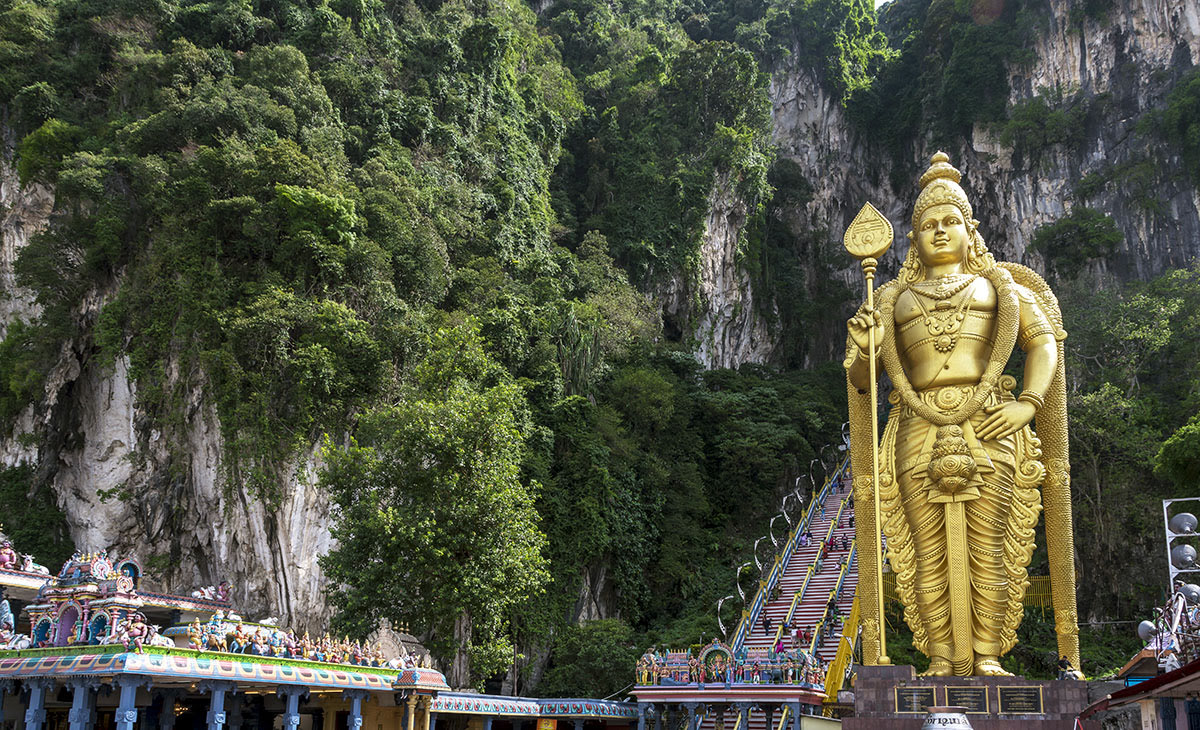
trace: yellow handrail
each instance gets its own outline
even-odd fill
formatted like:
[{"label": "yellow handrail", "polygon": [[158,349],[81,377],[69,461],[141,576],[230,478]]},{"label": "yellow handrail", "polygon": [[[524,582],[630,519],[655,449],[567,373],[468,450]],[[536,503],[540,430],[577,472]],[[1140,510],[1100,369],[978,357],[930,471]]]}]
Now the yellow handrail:
[{"label": "yellow handrail", "polygon": [[[836,702],[839,691],[842,687],[847,668],[852,660],[857,637],[860,618],[859,598],[856,594],[848,617],[843,626],[842,636],[835,656],[828,669],[825,683],[826,703]],[[832,717],[833,707],[826,707],[823,714],[827,717]]]}]

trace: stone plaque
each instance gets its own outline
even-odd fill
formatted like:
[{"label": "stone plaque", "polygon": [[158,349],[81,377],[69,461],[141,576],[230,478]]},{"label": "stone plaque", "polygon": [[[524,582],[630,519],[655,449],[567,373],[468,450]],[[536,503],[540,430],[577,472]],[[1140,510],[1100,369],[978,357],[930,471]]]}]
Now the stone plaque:
[{"label": "stone plaque", "polygon": [[946,686],[946,706],[962,706],[968,714],[989,714],[989,701],[986,687],[962,686]]},{"label": "stone plaque", "polygon": [[998,687],[999,693],[999,713],[1004,714],[1043,714],[1043,707],[1042,688],[1037,686],[1017,686],[1005,687]]},{"label": "stone plaque", "polygon": [[934,687],[894,687],[895,697],[895,713],[911,713],[922,714],[926,712],[927,707],[936,706],[935,691]]}]

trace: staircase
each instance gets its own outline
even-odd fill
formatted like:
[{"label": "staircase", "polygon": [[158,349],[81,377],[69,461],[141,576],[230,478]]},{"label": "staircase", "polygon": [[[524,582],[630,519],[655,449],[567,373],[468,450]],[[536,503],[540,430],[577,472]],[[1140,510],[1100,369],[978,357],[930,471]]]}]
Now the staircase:
[{"label": "staircase", "polygon": [[[751,656],[760,653],[765,656],[781,637],[787,651],[795,650],[790,634],[782,631],[783,622],[811,631],[814,635],[812,641],[801,646],[824,662],[831,662],[836,652],[840,633],[831,632],[827,640],[822,641],[815,634],[832,620],[827,613],[829,600],[840,585],[836,604],[841,618],[848,616],[853,602],[858,576],[854,542],[854,529],[849,524],[854,509],[847,504],[848,489],[844,487],[834,493],[832,487],[824,494],[824,502],[815,509],[809,530],[814,537],[807,547],[798,546],[779,582],[780,587],[775,600],[767,602],[760,612],[756,623],[749,631],[743,645]],[[844,543],[848,548],[831,547],[822,561],[821,571],[816,571],[817,558],[823,544],[840,545]],[[769,617],[771,624],[770,635],[763,631],[763,616]],[[833,622],[835,628],[840,628],[840,622]]]},{"label": "staircase", "polygon": [[[795,626],[810,633],[813,638],[799,647],[839,673],[845,671],[858,628],[857,616],[852,614],[858,577],[854,528],[850,526],[854,511],[849,501],[849,465],[844,465],[821,492],[807,514],[805,529],[813,535],[808,545],[802,546],[797,538],[751,606],[749,617],[740,625],[733,642],[734,650],[746,649],[748,663],[753,663],[757,656],[766,659],[780,638],[789,654],[795,650],[790,629]],[[733,730],[784,730],[790,719],[787,712],[776,713],[773,719],[774,728],[768,728],[763,712],[751,711],[745,728],[740,721],[732,724]],[[835,604],[843,621],[833,620],[828,611],[830,597],[836,597]],[[831,677],[824,685],[836,695],[842,677]],[[821,561],[821,571],[816,571],[818,556],[826,544],[831,545]],[[770,618],[770,633],[764,631],[763,616]],[[701,728],[713,727],[711,719],[706,719]],[[842,637],[842,628],[847,628],[847,642]],[[782,628],[785,621],[790,628],[786,633]]]}]

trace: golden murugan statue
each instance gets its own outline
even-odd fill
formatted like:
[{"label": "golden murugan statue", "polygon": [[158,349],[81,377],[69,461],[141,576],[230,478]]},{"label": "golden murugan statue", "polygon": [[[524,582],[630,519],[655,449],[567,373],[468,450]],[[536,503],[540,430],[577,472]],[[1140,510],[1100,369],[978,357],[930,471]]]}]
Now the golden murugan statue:
[{"label": "golden murugan statue", "polygon": [[[930,658],[929,676],[1002,675],[999,659],[1015,645],[1028,581],[1026,569],[1035,546],[1034,531],[1044,498],[1052,587],[1060,652],[1079,667],[1062,342],[1066,336],[1057,301],[1043,278],[1022,265],[996,262],[979,233],[959,172],[940,151],[920,179],[921,191],[913,210],[909,252],[898,277],[878,290],[873,308],[865,303],[849,321],[846,360],[850,406],[852,467],[860,553],[860,595],[864,612],[864,662],[887,663],[880,643],[879,560],[870,546],[876,544],[872,463],[872,409],[877,407],[869,395],[869,341],[878,343],[875,354],[893,385],[890,416],[878,445],[878,493],[888,558],[915,647]],[[1014,398],[1016,379],[1003,373],[1017,346],[1025,352],[1023,388]],[[1029,425],[1036,419],[1040,439]]]}]

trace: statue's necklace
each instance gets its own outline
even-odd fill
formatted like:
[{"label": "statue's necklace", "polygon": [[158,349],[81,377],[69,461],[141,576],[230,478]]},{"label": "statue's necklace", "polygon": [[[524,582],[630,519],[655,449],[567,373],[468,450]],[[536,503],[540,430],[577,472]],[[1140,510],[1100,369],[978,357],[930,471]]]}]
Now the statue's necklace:
[{"label": "statue's necklace", "polygon": [[974,274],[953,274],[930,281],[916,282],[910,286],[914,292],[935,300],[949,299],[966,288],[979,277]]},{"label": "statue's necklace", "polygon": [[[965,318],[965,311],[972,298],[969,294],[963,296],[956,307],[949,301],[951,297],[967,289],[976,279],[977,275],[961,275],[964,279],[953,283],[943,280],[937,286],[933,293],[928,293],[915,284],[910,287],[918,296],[914,298],[923,315],[923,322],[929,334],[934,340],[934,346],[937,351],[947,353],[952,352],[958,342],[958,335]],[[922,300],[921,295],[935,300],[932,312]]]}]

